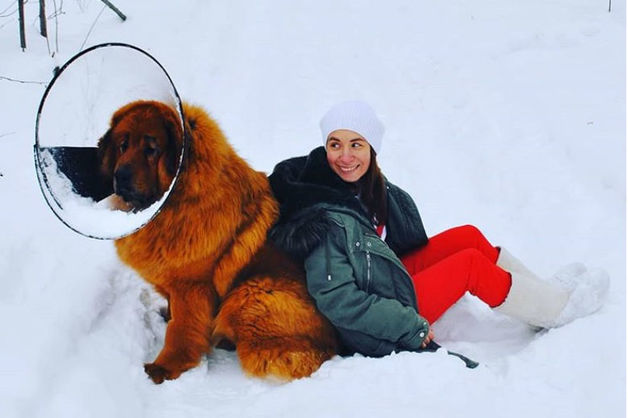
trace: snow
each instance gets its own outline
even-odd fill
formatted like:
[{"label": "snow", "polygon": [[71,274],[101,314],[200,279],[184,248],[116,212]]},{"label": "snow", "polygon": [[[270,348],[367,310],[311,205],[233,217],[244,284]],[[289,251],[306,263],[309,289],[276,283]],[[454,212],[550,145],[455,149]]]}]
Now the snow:
[{"label": "snow", "polygon": [[114,2],[129,18],[124,23],[98,0],[64,1],[64,13],[58,17],[59,52],[51,59],[45,40],[37,35],[37,2],[26,3],[28,50],[20,51],[16,15],[0,18],[0,76],[48,83],[53,70],[79,51],[95,18],[101,14],[84,45],[125,41],[147,50],[166,68],[183,100],[204,106],[222,127],[240,154],[257,169],[269,172],[280,159],[304,154],[319,144],[318,119],[331,104],[344,99],[366,99],[380,113],[387,129],[379,162],[389,179],[409,191],[417,201],[429,235],[466,222],[478,226],[494,244],[504,246],[544,277],[573,261],[605,269],[611,277],[610,298],[601,311],[557,329],[537,333],[493,312],[471,297],[465,297],[434,325],[438,343],[481,362],[477,369],[467,370],[460,360],[441,352],[433,354],[400,353],[383,358],[334,358],[309,378],[287,383],[249,378],[242,373],[235,354],[219,350],[177,380],[155,386],[143,373],[142,364],[153,359],[162,345],[165,325],[156,311],[165,303],[135,274],[117,260],[111,241],[90,240],[66,228],[48,208],[39,189],[33,162],[35,116],[45,85],[0,81],[0,232],[0,317],[4,318],[0,354],[0,417],[276,416],[323,417],[402,415],[517,417],[625,417],[626,328],[625,1],[615,1],[609,14],[607,1],[573,0],[484,1],[309,1],[151,2],[144,0]]}]

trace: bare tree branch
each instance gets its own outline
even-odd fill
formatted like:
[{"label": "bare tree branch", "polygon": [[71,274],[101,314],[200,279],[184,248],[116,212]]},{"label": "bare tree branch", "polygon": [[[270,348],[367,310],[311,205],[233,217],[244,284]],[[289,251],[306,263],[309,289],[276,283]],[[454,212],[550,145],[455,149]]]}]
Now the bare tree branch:
[{"label": "bare tree branch", "polygon": [[125,21],[127,18],[120,10],[109,1],[107,0],[100,0],[105,4],[119,16],[122,20],[123,21]]},{"label": "bare tree branch", "polygon": [[48,52],[51,56],[55,56],[53,52],[51,52],[50,45],[47,28],[47,22],[46,11],[45,0],[39,0],[39,5],[40,7],[39,14],[40,32],[42,36],[46,38],[46,43]]},{"label": "bare tree branch", "polygon": [[24,23],[24,0],[18,0],[19,19],[20,43],[21,47],[23,51],[26,49],[26,43]]},{"label": "bare tree branch", "polygon": [[34,84],[45,85],[49,84],[47,82],[35,81],[30,81],[15,79],[9,77],[1,76],[0,74],[0,80],[2,80],[20,83],[23,84]]},{"label": "bare tree branch", "polygon": [[40,5],[39,12],[40,34],[44,37],[48,38],[47,29],[47,24],[45,8],[45,0],[39,0],[39,7]]}]

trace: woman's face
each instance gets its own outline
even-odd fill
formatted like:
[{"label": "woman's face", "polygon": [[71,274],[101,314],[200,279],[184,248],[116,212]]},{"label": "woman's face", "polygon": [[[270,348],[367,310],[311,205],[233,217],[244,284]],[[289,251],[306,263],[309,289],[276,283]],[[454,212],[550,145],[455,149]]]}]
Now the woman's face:
[{"label": "woman's face", "polygon": [[329,165],[332,169],[340,178],[346,182],[356,182],[365,174],[369,167],[371,158],[370,146],[366,139],[354,131],[342,129],[333,131],[328,135],[326,146],[327,158]]}]

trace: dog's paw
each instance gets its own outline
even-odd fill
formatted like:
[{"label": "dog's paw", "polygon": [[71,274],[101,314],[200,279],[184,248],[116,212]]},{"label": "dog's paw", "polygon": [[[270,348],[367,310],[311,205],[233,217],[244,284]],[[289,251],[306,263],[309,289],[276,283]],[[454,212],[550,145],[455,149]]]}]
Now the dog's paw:
[{"label": "dog's paw", "polygon": [[174,372],[169,370],[162,366],[155,363],[148,363],[144,365],[144,369],[146,373],[151,379],[154,383],[159,384],[163,383],[164,380],[172,380],[177,378],[182,372]]}]

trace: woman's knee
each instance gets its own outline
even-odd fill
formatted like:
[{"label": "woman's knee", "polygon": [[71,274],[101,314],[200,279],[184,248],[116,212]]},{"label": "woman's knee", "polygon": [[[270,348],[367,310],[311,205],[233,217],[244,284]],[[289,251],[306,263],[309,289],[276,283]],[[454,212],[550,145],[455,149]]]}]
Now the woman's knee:
[{"label": "woman's knee", "polygon": [[480,248],[487,243],[487,241],[482,232],[476,227],[472,225],[468,224],[466,225],[459,226],[451,229],[450,232],[452,234],[452,238],[459,242],[462,247],[476,248]]},{"label": "woman's knee", "polygon": [[459,251],[451,256],[456,258],[462,262],[465,261],[470,263],[474,261],[479,259],[486,258],[484,254],[477,248],[470,247]]},{"label": "woman's knee", "polygon": [[457,227],[458,231],[459,240],[464,242],[466,247],[478,249],[483,255],[490,259],[493,263],[496,262],[499,252],[499,250],[491,244],[481,231],[476,227],[472,225],[462,225],[464,226]]},{"label": "woman's knee", "polygon": [[454,229],[460,234],[467,237],[474,238],[480,237],[484,238],[484,236],[480,230],[476,226],[469,224],[465,224],[467,225],[462,225],[455,228]]}]

